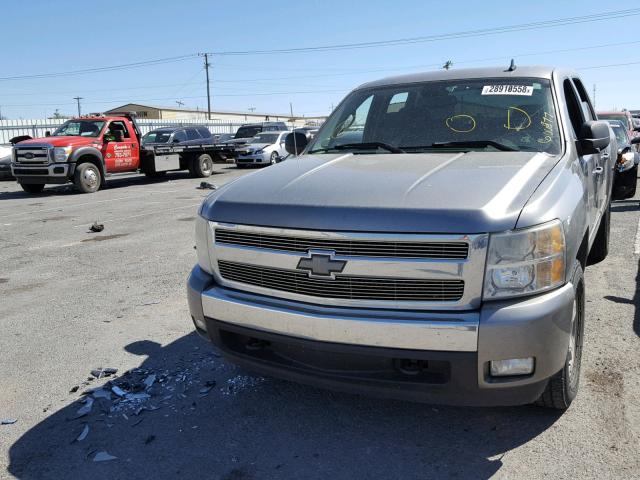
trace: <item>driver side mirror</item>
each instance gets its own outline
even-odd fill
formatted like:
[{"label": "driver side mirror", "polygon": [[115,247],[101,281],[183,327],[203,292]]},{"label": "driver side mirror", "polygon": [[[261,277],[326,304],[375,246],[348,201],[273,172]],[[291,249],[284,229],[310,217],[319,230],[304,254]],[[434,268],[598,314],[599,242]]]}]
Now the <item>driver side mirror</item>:
[{"label": "driver side mirror", "polygon": [[610,136],[609,125],[603,121],[586,121],[582,126],[580,133],[580,137],[578,141],[578,151],[579,155],[587,155],[600,153],[604,149],[608,147],[610,143]]},{"label": "driver side mirror", "polygon": [[289,154],[294,155],[299,155],[306,147],[308,143],[307,136],[299,132],[293,132],[288,134],[285,140],[285,149]]}]

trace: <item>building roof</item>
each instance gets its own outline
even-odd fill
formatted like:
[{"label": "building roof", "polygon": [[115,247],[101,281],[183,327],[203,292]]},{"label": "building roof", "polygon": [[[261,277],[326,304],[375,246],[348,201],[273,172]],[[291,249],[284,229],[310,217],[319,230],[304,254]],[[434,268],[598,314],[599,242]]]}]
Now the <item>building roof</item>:
[{"label": "building roof", "polygon": [[[131,102],[109,110],[105,113],[112,112],[121,112],[124,107],[133,106],[137,106],[149,109],[153,109],[167,111],[172,111],[192,113],[199,113],[206,114],[207,110],[200,109],[184,108],[168,106],[159,106]],[[263,113],[259,112],[243,111],[211,110],[212,115],[218,114],[237,115],[245,115],[263,117],[275,117],[290,118],[291,114]],[[326,116],[310,117],[294,116],[292,117],[297,119],[310,118],[326,118]]]}]

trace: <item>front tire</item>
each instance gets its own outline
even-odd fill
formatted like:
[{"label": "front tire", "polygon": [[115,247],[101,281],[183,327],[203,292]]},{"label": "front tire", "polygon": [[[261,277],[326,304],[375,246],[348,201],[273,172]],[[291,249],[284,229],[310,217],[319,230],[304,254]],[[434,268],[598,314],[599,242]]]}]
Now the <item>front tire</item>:
[{"label": "front tire", "polygon": [[76,167],[74,174],[74,184],[79,191],[83,193],[93,193],[99,190],[102,180],[100,171],[98,167],[92,163],[82,163]]},{"label": "front tire", "polygon": [[198,178],[205,178],[210,176],[213,172],[213,161],[210,155],[206,154],[202,154],[192,160],[190,171],[192,175]]},{"label": "front tire", "polygon": [[40,193],[43,191],[45,184],[24,184],[20,183],[21,187],[26,193],[35,194]]},{"label": "front tire", "polygon": [[270,165],[274,165],[274,164],[278,163],[280,158],[277,152],[274,151],[270,156]]},{"label": "front tire", "polygon": [[572,283],[574,287],[574,306],[572,311],[571,328],[569,343],[565,365],[560,371],[550,378],[544,391],[536,402],[537,405],[560,410],[566,410],[570,405],[577,395],[580,375],[580,368],[583,344],[585,309],[585,288],[582,268],[579,264],[573,274]]}]

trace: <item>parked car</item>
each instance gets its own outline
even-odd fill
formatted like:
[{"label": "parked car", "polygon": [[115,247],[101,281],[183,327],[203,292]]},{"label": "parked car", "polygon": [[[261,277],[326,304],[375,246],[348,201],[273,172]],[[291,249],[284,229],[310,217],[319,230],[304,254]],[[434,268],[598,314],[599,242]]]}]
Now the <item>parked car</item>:
[{"label": "parked car", "polygon": [[246,145],[237,148],[235,162],[238,168],[254,165],[268,165],[278,163],[281,159],[287,155],[285,147],[285,138],[291,132],[287,131],[280,132],[267,132],[259,133],[249,141]]},{"label": "parked car", "polygon": [[[620,111],[609,111],[597,112],[597,116],[599,120],[617,120],[621,122],[625,126],[629,138],[632,139],[640,136],[640,127],[638,127],[634,124],[632,114],[627,110]],[[636,145],[635,150],[639,149]]]},{"label": "parked car", "polygon": [[217,146],[217,152],[220,158],[224,161],[230,158],[235,158],[237,149],[245,145],[254,137],[258,134],[264,132],[276,132],[289,130],[284,122],[261,122],[263,123],[245,124],[239,127],[232,139],[225,142],[220,142]]},{"label": "parked car", "polygon": [[13,178],[11,170],[12,150],[11,146],[4,146],[0,145],[0,180],[5,179],[11,179]]},{"label": "parked car", "polygon": [[625,126],[621,121],[615,120],[607,120],[616,136],[618,149],[613,186],[613,193],[617,198],[622,199],[630,198],[634,196],[636,192],[639,159],[640,155],[633,147]]},{"label": "parked car", "polygon": [[302,127],[294,129],[295,132],[299,132],[305,134],[307,138],[308,141],[311,141],[315,136],[318,133],[319,129],[318,127]]},{"label": "parked car", "polygon": [[207,127],[200,126],[188,127],[165,127],[156,129],[149,132],[143,136],[141,142],[143,147],[150,147],[154,145],[164,145],[168,144],[187,145],[209,145],[214,143],[212,134]]},{"label": "parked car", "polygon": [[234,135],[235,134],[228,133],[224,133],[222,134],[213,134],[213,143],[216,144],[223,144],[233,139]]},{"label": "parked car", "polygon": [[[189,308],[196,330],[212,341],[226,357],[259,372],[329,388],[437,403],[472,405],[517,405],[533,403],[566,410],[578,391],[586,311],[584,268],[608,257],[611,190],[617,145],[608,123],[598,121],[583,83],[575,72],[545,67],[514,67],[458,69],[388,78],[357,87],[334,111],[309,145],[304,134],[293,132],[286,137],[286,149],[300,158],[242,177],[205,198],[196,221],[197,264],[188,280]],[[346,130],[363,133],[358,143],[343,143],[341,133]]]}]

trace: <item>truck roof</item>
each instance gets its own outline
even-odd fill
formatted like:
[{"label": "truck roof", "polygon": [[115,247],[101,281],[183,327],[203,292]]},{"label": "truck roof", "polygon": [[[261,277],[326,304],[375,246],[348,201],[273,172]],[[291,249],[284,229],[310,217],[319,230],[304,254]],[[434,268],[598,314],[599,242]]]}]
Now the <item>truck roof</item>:
[{"label": "truck roof", "polygon": [[571,70],[567,70],[546,66],[517,66],[515,70],[511,71],[507,70],[508,64],[501,67],[490,67],[482,68],[441,70],[395,76],[385,78],[360,85],[357,89],[404,84],[443,80],[481,78],[515,78],[524,77],[543,78],[550,79],[555,72],[571,73],[572,76],[575,75]]}]

